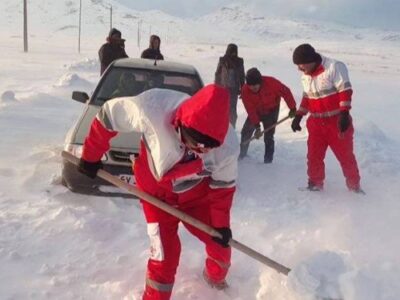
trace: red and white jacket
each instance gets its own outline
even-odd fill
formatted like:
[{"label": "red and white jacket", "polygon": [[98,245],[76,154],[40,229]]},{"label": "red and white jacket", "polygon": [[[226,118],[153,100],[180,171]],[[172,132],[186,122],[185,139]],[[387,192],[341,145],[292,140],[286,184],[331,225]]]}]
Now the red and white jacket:
[{"label": "red and white jacket", "polygon": [[[106,102],[102,107],[92,124],[89,134],[85,141],[82,158],[91,162],[98,161],[109,148],[109,140],[119,132],[125,132],[138,131],[142,133],[141,147],[139,156],[135,161],[134,170],[137,184],[142,190],[175,206],[191,206],[200,201],[210,201],[211,217],[211,224],[215,227],[224,227],[229,226],[229,211],[231,207],[237,175],[237,160],[239,149],[239,143],[234,130],[229,124],[229,92],[223,88],[210,84],[191,97],[181,92],[159,89],[152,89],[134,97],[117,98]],[[220,147],[212,149],[207,153],[195,155],[195,159],[188,161],[183,160],[188,151],[177,130],[177,124],[182,124],[195,129],[222,142]]]},{"label": "red and white jacket", "polygon": [[241,91],[241,96],[242,100],[251,122],[255,125],[259,124],[261,116],[266,115],[279,106],[282,97],[290,109],[296,108],[296,104],[293,96],[289,88],[282,83],[278,80],[273,77],[263,76],[261,85],[260,90],[256,93],[252,92],[247,84],[244,84]]},{"label": "red and white jacket", "polygon": [[334,116],[340,113],[340,111],[350,110],[351,106],[352,87],[349,78],[347,69],[344,63],[322,56],[322,61],[319,67],[315,70],[313,74],[310,75],[302,74],[303,97],[299,108],[296,114],[303,115],[310,113],[311,117],[321,118]]}]

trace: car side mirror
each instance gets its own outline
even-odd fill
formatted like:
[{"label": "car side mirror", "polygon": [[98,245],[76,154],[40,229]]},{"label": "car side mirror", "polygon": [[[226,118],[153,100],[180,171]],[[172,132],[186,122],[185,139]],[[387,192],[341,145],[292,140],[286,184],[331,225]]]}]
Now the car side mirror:
[{"label": "car side mirror", "polygon": [[73,91],[72,95],[72,99],[82,103],[86,103],[86,102],[89,98],[88,94],[86,92],[74,91]]}]

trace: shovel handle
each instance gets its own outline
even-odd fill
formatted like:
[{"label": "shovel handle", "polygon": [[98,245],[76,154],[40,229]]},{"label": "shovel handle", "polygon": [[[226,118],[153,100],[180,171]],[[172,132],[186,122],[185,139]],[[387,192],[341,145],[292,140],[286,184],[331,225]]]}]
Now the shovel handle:
[{"label": "shovel handle", "polygon": [[[265,129],[261,132],[263,134],[271,130],[288,119],[291,117],[287,116],[286,116],[270,126]],[[241,145],[245,145],[249,143],[257,137],[254,136],[249,139],[241,143]]]},{"label": "shovel handle", "polygon": [[[222,235],[212,227],[202,222],[158,199],[142,191],[133,185],[129,184],[115,176],[102,169],[97,171],[97,176],[107,181],[120,188],[125,190],[143,200],[179,219],[214,237],[222,238]],[[244,253],[258,261],[270,267],[283,274],[288,275],[290,269],[280,264],[233,239],[230,239],[229,244],[232,247]],[[68,152],[62,150],[62,157],[75,165],[79,166],[79,159],[75,156]]]}]

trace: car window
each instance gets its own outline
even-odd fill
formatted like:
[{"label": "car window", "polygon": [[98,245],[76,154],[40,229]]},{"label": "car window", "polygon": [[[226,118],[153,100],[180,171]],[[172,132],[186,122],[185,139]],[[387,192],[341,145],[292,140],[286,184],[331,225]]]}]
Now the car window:
[{"label": "car window", "polygon": [[100,83],[100,86],[96,89],[95,94],[92,99],[91,103],[97,105],[101,105],[106,101],[113,98],[138,95],[144,91],[154,88],[159,88],[170,89],[187,93],[187,94],[192,95],[198,91],[202,85],[199,76],[174,72],[168,72],[148,70],[125,68],[114,68],[107,73]]}]

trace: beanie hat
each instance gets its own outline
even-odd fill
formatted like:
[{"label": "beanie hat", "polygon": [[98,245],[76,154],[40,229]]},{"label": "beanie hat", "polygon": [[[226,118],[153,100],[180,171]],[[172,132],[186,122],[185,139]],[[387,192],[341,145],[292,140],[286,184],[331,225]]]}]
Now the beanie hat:
[{"label": "beanie hat", "polygon": [[248,70],[246,74],[246,81],[247,85],[254,85],[261,84],[262,80],[262,76],[260,72],[257,68],[252,68]]},{"label": "beanie hat", "polygon": [[302,44],[297,47],[296,48],[293,53],[293,63],[297,65],[300,64],[306,64],[316,62],[321,59],[321,57],[310,44]]}]

